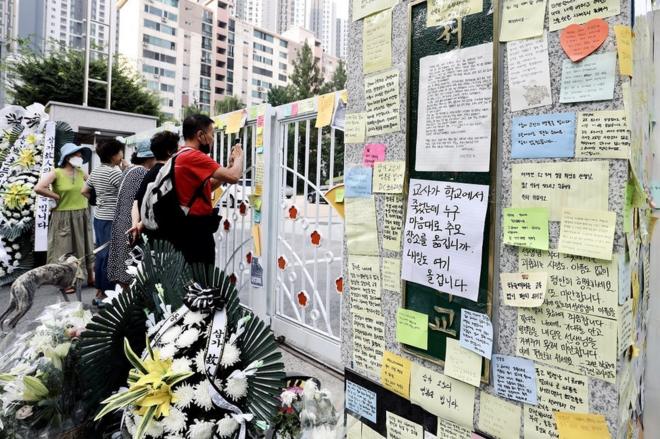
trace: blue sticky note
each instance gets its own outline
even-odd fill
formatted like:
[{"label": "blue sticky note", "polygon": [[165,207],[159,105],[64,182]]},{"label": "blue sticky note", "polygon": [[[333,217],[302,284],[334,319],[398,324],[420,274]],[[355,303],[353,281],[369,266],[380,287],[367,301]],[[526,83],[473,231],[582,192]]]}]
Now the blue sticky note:
[{"label": "blue sticky note", "polygon": [[616,67],[616,52],[612,51],[595,55],[591,55],[579,62],[575,63],[568,59],[564,60],[562,66],[561,86],[560,95],[560,103],[568,103],[594,101],[612,100],[614,96],[614,92]]},{"label": "blue sticky note", "polygon": [[533,361],[528,359],[519,357],[494,354],[492,357],[493,379],[494,388],[497,395],[506,398],[534,405],[538,405],[536,378],[536,372]]},{"label": "blue sticky note", "polygon": [[651,197],[656,206],[655,209],[660,209],[660,182],[659,180],[655,180],[650,182],[650,187]]},{"label": "blue sticky note", "polygon": [[350,381],[346,381],[346,392],[345,396],[346,400],[346,409],[353,413],[355,415],[365,418],[373,423],[377,423],[377,397],[376,393]]},{"label": "blue sticky note", "polygon": [[345,186],[345,197],[369,197],[372,193],[372,168],[368,167],[353,167],[347,169],[344,176]]},{"label": "blue sticky note", "polygon": [[631,266],[629,257],[627,257],[627,254],[621,254],[618,260],[619,265],[618,270],[618,279],[619,283],[618,290],[618,304],[622,305],[630,298],[631,292]]},{"label": "blue sticky note", "polygon": [[576,113],[554,113],[530,116],[514,117],[512,125],[512,158],[516,159],[523,158],[574,158],[575,143]]}]

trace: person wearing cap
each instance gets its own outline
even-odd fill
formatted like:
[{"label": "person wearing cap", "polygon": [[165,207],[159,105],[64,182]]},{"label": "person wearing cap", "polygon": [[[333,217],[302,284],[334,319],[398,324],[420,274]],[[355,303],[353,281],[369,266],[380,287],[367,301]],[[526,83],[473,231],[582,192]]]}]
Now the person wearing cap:
[{"label": "person wearing cap", "polygon": [[93,240],[92,227],[89,215],[88,200],[80,193],[88,177],[82,166],[90,160],[92,152],[88,147],[67,143],[60,149],[60,157],[57,168],[43,175],[35,187],[35,192],[40,195],[54,200],[56,205],[51,212],[48,233],[48,244],[47,263],[56,263],[60,257],[66,254],[72,254],[79,258],[83,258],[87,271],[89,285],[94,285],[93,268]]},{"label": "person wearing cap", "polygon": [[147,140],[139,143],[131,158],[132,166],[125,173],[119,189],[111,233],[108,261],[107,275],[110,282],[118,283],[123,287],[128,286],[133,278],[126,272],[126,264],[130,251],[129,238],[126,232],[132,227],[132,207],[135,196],[146,174],[156,164],[156,159],[150,147],[150,142]]}]

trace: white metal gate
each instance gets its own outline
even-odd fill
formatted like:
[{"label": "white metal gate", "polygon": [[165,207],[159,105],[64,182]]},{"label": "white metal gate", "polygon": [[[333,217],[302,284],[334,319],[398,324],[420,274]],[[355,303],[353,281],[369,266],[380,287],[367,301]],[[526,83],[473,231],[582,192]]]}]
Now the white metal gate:
[{"label": "white metal gate", "polygon": [[[264,160],[264,181],[261,199],[261,211],[258,219],[261,233],[261,256],[258,260],[263,272],[263,287],[251,286],[251,267],[254,263],[252,227],[255,222],[254,208],[247,198],[254,188],[255,166],[258,153],[256,146],[257,127],[254,121],[249,121],[240,134],[245,154],[245,168],[241,182],[226,187],[220,202],[223,218],[217,237],[216,252],[217,265],[235,278],[242,302],[262,317],[270,320],[276,336],[284,336],[286,342],[336,368],[341,368],[340,347],[341,305],[343,284],[342,265],[343,239],[343,219],[325,199],[325,192],[340,180],[343,173],[343,132],[330,127],[315,129],[316,111],[312,110],[306,113],[291,115],[291,104],[276,108],[265,106],[264,147],[261,155]],[[214,155],[220,164],[225,164],[236,135],[218,134]]]}]

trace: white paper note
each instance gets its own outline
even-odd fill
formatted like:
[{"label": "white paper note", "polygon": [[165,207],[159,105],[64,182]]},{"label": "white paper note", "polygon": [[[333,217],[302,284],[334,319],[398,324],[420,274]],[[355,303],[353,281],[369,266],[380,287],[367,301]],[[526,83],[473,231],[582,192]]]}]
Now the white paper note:
[{"label": "white paper note", "polygon": [[551,105],[552,101],[550,82],[549,61],[547,39],[547,35],[545,32],[541,37],[523,40],[514,41],[507,43],[508,71],[509,85],[511,104],[511,111],[519,111],[527,109]]}]

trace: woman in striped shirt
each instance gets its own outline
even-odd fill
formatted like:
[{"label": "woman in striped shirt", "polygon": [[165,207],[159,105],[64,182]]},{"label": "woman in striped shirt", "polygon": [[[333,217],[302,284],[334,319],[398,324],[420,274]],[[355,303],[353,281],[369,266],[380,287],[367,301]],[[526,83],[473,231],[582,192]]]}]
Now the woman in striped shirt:
[{"label": "woman in striped shirt", "polygon": [[[122,168],[126,166],[123,157],[123,144],[116,140],[109,140],[99,145],[96,150],[102,165],[93,169],[82,190],[82,194],[89,198],[94,190],[96,197],[96,208],[94,216],[95,246],[100,247],[110,240],[111,236],[112,223],[114,218],[118,192],[122,178]],[[107,274],[107,266],[109,249],[105,248],[97,253],[95,260],[95,277],[97,290],[95,304],[99,305],[105,296],[105,291],[114,289],[114,285],[109,280]]]}]

